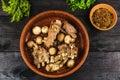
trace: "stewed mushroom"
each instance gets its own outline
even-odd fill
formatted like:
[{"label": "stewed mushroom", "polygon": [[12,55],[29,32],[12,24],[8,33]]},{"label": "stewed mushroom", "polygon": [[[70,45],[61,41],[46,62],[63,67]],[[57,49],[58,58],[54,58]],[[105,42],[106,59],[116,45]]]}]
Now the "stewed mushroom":
[{"label": "stewed mushroom", "polygon": [[48,26],[43,26],[42,29],[42,33],[48,33]]},{"label": "stewed mushroom", "polygon": [[72,59],[70,60],[68,60],[67,65],[67,67],[73,67],[75,63],[76,62]]},{"label": "stewed mushroom", "polygon": [[42,44],[42,37],[40,36],[39,35],[36,39],[36,43],[38,44]]},{"label": "stewed mushroom", "polygon": [[62,42],[63,41],[65,36],[64,33],[59,33],[57,37],[58,41]]},{"label": "stewed mushroom", "polygon": [[[78,48],[75,44],[76,39],[77,35],[77,31],[70,23],[62,21],[63,20],[54,20],[53,22],[52,20],[49,26],[44,26],[42,27],[36,26],[32,28],[32,32],[33,34],[32,39],[30,38],[28,39],[27,44],[28,48],[32,49],[31,52],[31,57],[32,55],[34,62],[33,60],[33,64],[35,64],[37,68],[47,70],[45,71],[52,72],[59,71],[61,68],[66,67],[70,68],[74,66],[75,64],[75,58],[76,58],[78,54],[77,54],[78,52]],[[69,29],[70,27],[70,31]]]},{"label": "stewed mushroom", "polygon": [[34,46],[34,42],[30,40],[30,41],[27,42],[27,46],[30,48],[32,48]]},{"label": "stewed mushroom", "polygon": [[39,35],[41,32],[41,27],[37,26],[33,27],[32,31],[34,35]]},{"label": "stewed mushroom", "polygon": [[56,53],[56,49],[54,47],[50,47],[52,48],[49,48],[49,54],[51,55],[55,55]]},{"label": "stewed mushroom", "polygon": [[71,36],[70,35],[66,35],[64,41],[67,45],[68,44],[71,42]]}]

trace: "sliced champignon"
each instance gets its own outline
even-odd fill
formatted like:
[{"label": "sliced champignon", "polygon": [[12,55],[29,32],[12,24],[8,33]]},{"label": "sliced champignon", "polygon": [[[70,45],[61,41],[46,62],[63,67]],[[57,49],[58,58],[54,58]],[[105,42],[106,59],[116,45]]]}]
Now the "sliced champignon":
[{"label": "sliced champignon", "polygon": [[32,44],[34,45],[33,49],[36,50],[39,48],[37,44],[36,43]]},{"label": "sliced champignon", "polygon": [[66,65],[67,60],[69,59],[67,58],[63,60],[61,64],[59,64],[60,66],[60,68],[64,66],[65,63]]},{"label": "sliced champignon", "polygon": [[64,41],[66,44],[70,44],[71,42],[75,42],[75,38],[73,38],[69,35],[66,35],[64,39]]},{"label": "sliced champignon", "polygon": [[62,42],[64,39],[65,35],[63,33],[59,33],[57,37],[58,41]]},{"label": "sliced champignon", "polygon": [[68,54],[66,53],[61,53],[62,58],[64,61],[67,57],[68,59]]},{"label": "sliced champignon", "polygon": [[34,35],[39,35],[41,32],[41,27],[37,26],[33,27],[32,31]]},{"label": "sliced champignon", "polygon": [[68,44],[70,43],[72,38],[71,37],[70,35],[66,35],[64,39],[64,41],[67,45]]},{"label": "sliced champignon", "polygon": [[61,20],[57,20],[56,19],[55,24],[61,26],[62,24]]},{"label": "sliced champignon", "polygon": [[40,63],[44,61],[44,58],[39,52],[38,59]]},{"label": "sliced champignon", "polygon": [[67,56],[67,53],[61,53],[61,55],[63,58]]},{"label": "sliced champignon", "polygon": [[51,24],[54,25],[62,26],[62,21],[57,19],[58,20],[55,20],[51,21]]},{"label": "sliced champignon", "polygon": [[58,61],[54,64],[61,65],[59,64],[63,61]]},{"label": "sliced champignon", "polygon": [[77,47],[73,47],[71,50],[71,53],[70,58],[73,59],[76,57],[77,57],[78,52],[78,48]]},{"label": "sliced champignon", "polygon": [[70,35],[73,37],[71,38],[75,38],[73,39],[77,38],[77,35],[75,34]]},{"label": "sliced champignon", "polygon": [[71,49],[75,47],[75,43],[70,43],[69,46]]},{"label": "sliced champignon", "polygon": [[56,62],[54,60],[54,56],[51,56],[50,58],[50,62],[52,63]]},{"label": "sliced champignon", "polygon": [[75,38],[71,38],[71,42],[75,43],[73,42],[75,42]]},{"label": "sliced champignon", "polygon": [[47,37],[43,37],[42,43],[43,41],[44,45],[47,39]]},{"label": "sliced champignon", "polygon": [[46,65],[45,69],[47,70],[45,71],[52,72],[56,71],[60,69],[60,66],[59,65],[54,63],[55,64],[53,64],[53,63]]},{"label": "sliced champignon", "polygon": [[36,43],[38,44],[42,44],[42,37],[40,36],[39,35],[36,39]]},{"label": "sliced champignon", "polygon": [[76,56],[77,55],[71,54],[72,55],[68,56],[69,58],[74,59]]},{"label": "sliced champignon", "polygon": [[40,68],[41,67],[40,64],[37,64],[37,68]]},{"label": "sliced champignon", "polygon": [[45,65],[45,62],[42,62],[42,67],[46,66]]},{"label": "sliced champignon", "polygon": [[52,69],[51,67],[51,72],[56,71],[60,69],[60,66],[57,64],[53,64]]},{"label": "sliced champignon", "polygon": [[63,64],[65,64],[68,60],[68,58],[66,58],[65,60],[64,58]]},{"label": "sliced champignon", "polygon": [[42,29],[42,33],[48,33],[48,26],[43,26]]},{"label": "sliced champignon", "polygon": [[51,68],[49,65],[46,65],[45,69],[47,69],[45,70],[49,72]]},{"label": "sliced champignon", "polygon": [[60,68],[63,67],[64,64],[62,62],[60,65]]},{"label": "sliced champignon", "polygon": [[69,61],[68,59],[67,66],[68,67],[73,67],[75,63],[76,62],[72,59],[70,59]]},{"label": "sliced champignon", "polygon": [[27,46],[30,48],[32,48],[34,46],[34,42],[30,40],[30,41],[27,42]]},{"label": "sliced champignon", "polygon": [[50,48],[49,49],[49,54],[51,55],[55,55],[56,53],[56,48],[52,47]]},{"label": "sliced champignon", "polygon": [[61,55],[57,55],[57,57],[56,55],[54,59],[55,61],[56,62],[60,60],[62,60],[62,56]]},{"label": "sliced champignon", "polygon": [[65,58],[61,64],[60,63],[60,68],[63,67],[66,62],[67,62],[68,58],[66,58],[66,60]]}]

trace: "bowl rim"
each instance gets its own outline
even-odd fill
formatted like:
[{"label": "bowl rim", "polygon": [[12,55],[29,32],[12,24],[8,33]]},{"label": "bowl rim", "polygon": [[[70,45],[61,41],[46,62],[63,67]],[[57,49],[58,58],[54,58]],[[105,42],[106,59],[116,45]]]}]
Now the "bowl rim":
[{"label": "bowl rim", "polygon": [[[25,63],[31,70],[39,75],[50,78],[58,78],[67,76],[75,72],[76,71],[82,66],[86,59],[88,55],[89,51],[89,44],[90,46],[89,41],[89,37],[87,31],[81,21],[78,19],[73,15],[67,12],[60,10],[47,10],[49,11],[44,11],[38,14],[29,20],[24,27],[21,34],[20,41],[20,52],[23,59]],[[59,13],[66,14],[66,15],[71,17],[73,19],[82,26],[80,26],[84,32],[85,37],[87,42],[85,43],[88,44],[84,46],[86,46],[86,48],[85,52],[81,60],[81,62],[79,62],[79,64],[75,67],[69,71],[63,74],[56,75],[48,74],[43,73],[37,70],[32,66],[34,65],[31,65],[27,58],[25,54],[24,47],[23,49],[24,42],[23,37],[25,37],[25,34],[24,34],[27,28],[30,24],[31,23],[35,20],[37,20],[35,19],[42,15],[44,14],[44,15],[49,13]]]},{"label": "bowl rim", "polygon": [[[89,16],[90,21],[95,28],[102,31],[110,30],[111,29],[116,25],[118,17],[117,18],[117,13],[115,9],[110,5],[105,3],[101,3],[96,5],[91,9]],[[113,13],[114,18],[114,22],[112,24],[109,28],[103,29],[98,27],[93,23],[92,16],[95,10],[99,9],[100,8],[105,8],[109,10],[109,11]]]}]

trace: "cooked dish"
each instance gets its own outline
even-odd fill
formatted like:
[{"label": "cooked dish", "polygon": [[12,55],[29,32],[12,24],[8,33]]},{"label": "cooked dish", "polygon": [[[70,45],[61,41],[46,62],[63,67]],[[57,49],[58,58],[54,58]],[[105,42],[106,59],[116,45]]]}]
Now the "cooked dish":
[{"label": "cooked dish", "polygon": [[96,10],[95,11],[93,14],[92,19],[94,24],[98,27],[104,29],[109,28],[113,20],[113,15],[108,9],[104,8],[100,8]]},{"label": "cooked dish", "polygon": [[31,31],[32,35],[33,34],[32,38],[30,38],[26,41],[27,49],[32,57],[31,59],[33,59],[33,64],[39,69],[43,68],[44,69],[48,72],[52,72],[60,70],[61,68],[65,66],[69,68],[72,68],[75,64],[76,58],[78,55],[78,48],[75,43],[77,39],[77,31],[74,26],[69,23],[68,21],[64,21],[56,19],[57,20],[51,21],[50,25],[45,25],[41,27],[40,26],[34,26]]}]

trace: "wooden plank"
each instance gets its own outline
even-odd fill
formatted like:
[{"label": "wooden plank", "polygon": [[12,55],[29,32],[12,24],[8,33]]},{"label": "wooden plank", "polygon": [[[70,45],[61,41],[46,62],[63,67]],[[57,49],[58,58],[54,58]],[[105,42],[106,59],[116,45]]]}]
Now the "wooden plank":
[{"label": "wooden plank", "polygon": [[[89,35],[90,41],[90,51],[120,51],[120,46],[119,48],[120,40],[120,18],[119,16],[118,21],[115,27],[112,29],[108,31],[99,31],[93,27],[89,21],[90,20],[87,20],[84,16],[81,18],[84,18],[80,21],[82,21],[85,26],[85,27],[87,30]],[[25,20],[18,23],[13,23],[7,22],[6,24],[5,20],[9,18],[5,17],[0,17],[1,20],[0,21],[1,25],[0,23],[0,51],[19,51],[19,41],[22,30],[24,26],[29,19],[25,19]]]},{"label": "wooden plank", "polygon": [[[0,51],[19,51],[19,40],[22,30],[24,26],[27,22],[30,19],[35,15],[39,13],[40,12],[47,10],[54,9],[58,9],[66,11],[71,13],[77,17],[82,21],[86,28],[89,34],[90,40],[90,51],[120,51],[120,47],[119,46],[120,42],[120,38],[117,36],[120,36],[120,17],[118,17],[118,21],[115,27],[115,28],[112,29],[108,31],[103,32],[101,31],[96,30],[91,24],[89,20],[89,10],[85,11],[81,10],[75,12],[71,12],[71,11],[68,6],[65,2],[65,0],[56,0],[52,1],[46,0],[37,0],[39,1],[30,0],[30,2],[32,5],[31,15],[30,18],[26,18],[21,21],[18,23],[11,23],[9,19],[11,18],[9,17],[3,12],[0,12]],[[111,1],[107,0],[97,0],[96,4],[105,2],[115,6],[119,13],[119,9],[118,9],[120,2],[119,0],[115,0]],[[1,11],[1,7],[0,6],[0,11]],[[62,3],[62,7],[61,5]],[[112,4],[113,3],[115,4]]]},{"label": "wooden plank", "polygon": [[57,79],[51,79],[45,78],[36,74],[29,69],[25,64],[19,52],[0,52],[0,80],[34,80],[32,79],[37,80],[76,80],[74,79],[79,80],[119,80],[120,78],[120,52],[90,52],[87,58],[87,59],[82,67],[77,71],[71,75],[63,78]]},{"label": "wooden plank", "polygon": [[[11,23],[9,19],[10,19],[10,15],[9,17],[5,12],[3,12],[0,6],[0,80],[76,80],[120,80],[120,46],[119,48],[120,40],[120,8],[120,0],[96,0],[96,2],[91,8],[86,11],[82,10],[79,10],[75,12],[72,12],[69,7],[66,3],[65,0],[56,0],[52,1],[48,0],[39,0],[33,1],[35,0],[30,0],[30,2],[32,5],[31,10],[31,14],[29,18],[25,18],[21,21],[18,23]],[[39,13],[47,10],[51,10],[52,9],[62,10],[70,13],[74,15],[82,21],[86,28],[89,34],[90,40],[90,51],[88,56],[87,59],[82,67],[77,71],[73,74],[69,76],[63,78],[57,79],[51,79],[45,78],[36,74],[29,69],[25,64],[22,58],[21,57],[19,50],[19,40],[22,30],[24,26],[27,22],[30,19],[34,16]],[[115,28],[112,29],[104,32],[96,30],[91,24],[89,20],[89,13],[92,7],[99,3],[107,3],[111,5],[116,9],[118,16],[118,21],[115,27]],[[0,5],[1,7],[1,3],[0,1]]]},{"label": "wooden plank", "polygon": [[[112,5],[116,10],[118,14],[119,17],[120,15],[120,9],[119,11],[120,4],[120,0],[111,0],[113,1],[109,0],[96,0],[95,4],[91,6],[91,8],[87,10],[83,11],[85,10],[79,10],[75,12],[71,12],[71,10],[69,6],[66,2],[66,0],[56,0],[52,1],[46,0],[37,0],[39,1],[30,0],[31,6],[32,4],[31,9],[31,16],[33,16],[43,11],[50,10],[54,10],[52,9],[57,10],[63,10],[71,13],[77,15],[75,14],[80,15],[88,15],[89,13],[89,12],[94,5],[101,3],[106,3]],[[4,15],[7,16],[9,16],[3,12],[0,6],[0,16]],[[1,7],[1,2],[0,5]]]}]

